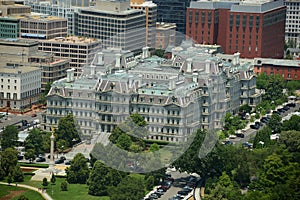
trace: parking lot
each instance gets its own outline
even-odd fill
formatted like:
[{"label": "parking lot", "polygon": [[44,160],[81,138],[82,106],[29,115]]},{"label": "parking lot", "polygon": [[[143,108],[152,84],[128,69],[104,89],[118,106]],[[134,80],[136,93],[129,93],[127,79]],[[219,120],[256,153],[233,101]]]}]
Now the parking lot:
[{"label": "parking lot", "polygon": [[[150,200],[154,199],[163,200],[168,200],[187,199],[191,196],[193,195],[193,190],[188,190],[188,192],[184,191],[188,188],[194,189],[193,188],[200,177],[196,177],[186,173],[181,173],[177,171],[169,171],[168,173],[174,180],[169,189],[162,193],[162,195],[157,198],[154,198],[154,194],[153,196],[150,195],[156,192],[160,187],[160,186],[155,187],[155,189],[148,194],[144,199]],[[175,197],[178,193],[178,192],[183,195],[181,195],[176,198]]]}]

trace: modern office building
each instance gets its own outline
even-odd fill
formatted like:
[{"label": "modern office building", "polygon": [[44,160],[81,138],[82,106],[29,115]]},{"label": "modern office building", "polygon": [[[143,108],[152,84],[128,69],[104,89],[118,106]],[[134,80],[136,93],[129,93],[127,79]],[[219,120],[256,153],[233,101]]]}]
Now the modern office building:
[{"label": "modern office building", "polygon": [[92,62],[96,53],[102,49],[102,43],[98,39],[82,37],[72,36],[67,37],[58,37],[53,39],[47,40],[41,40],[39,44],[39,50],[45,52],[52,53],[56,57],[61,59],[70,60],[70,68],[74,68],[76,76],[80,74],[83,66],[88,64]]},{"label": "modern office building", "polygon": [[0,0],[0,16],[8,16],[22,14],[30,14],[31,11],[31,7],[29,6],[18,4],[14,4],[16,3],[12,0]]},{"label": "modern office building", "polygon": [[60,7],[88,7],[89,5],[89,0],[51,0],[51,4],[54,5],[58,5]]},{"label": "modern office building", "polygon": [[172,23],[176,23],[177,29],[177,31],[184,35],[185,35],[186,31],[186,10],[190,5],[191,0],[153,0],[154,3],[157,4],[157,21],[160,22]]},{"label": "modern office building", "polygon": [[146,36],[146,20],[145,13],[141,10],[130,9],[130,0],[97,0],[95,7],[86,8],[82,8],[78,10],[75,14],[75,35],[86,37],[98,38],[102,41],[105,48],[120,48],[124,50],[136,51],[140,51],[141,48],[145,46]]},{"label": "modern office building", "polygon": [[284,79],[289,80],[300,80],[300,60],[293,60],[277,59],[259,58],[255,58],[253,61],[254,66],[254,70],[256,74],[262,73],[266,73],[268,75],[281,75]]},{"label": "modern office building", "polygon": [[137,59],[132,52],[126,51],[106,50],[97,54],[93,62],[85,68],[80,78],[74,79],[73,71],[69,69],[67,78],[54,82],[47,97],[47,108],[45,128],[49,130],[52,126],[56,127],[60,118],[70,113],[74,115],[81,129],[84,136],[110,133],[115,127],[126,119],[131,113],[137,113],[143,116],[148,124],[149,134],[144,138],[155,140],[173,141],[174,142],[185,141],[190,134],[198,129],[212,129],[222,127],[222,120],[226,112],[237,113],[241,104],[247,103],[254,106],[260,101],[260,95],[256,90],[256,77],[251,63],[240,64],[239,54],[231,55],[221,58],[212,54],[205,48],[195,46],[190,42],[184,42],[181,46],[170,49],[171,59],[160,58],[156,56],[149,57],[149,48],[145,47],[142,51],[141,59]]},{"label": "modern office building", "polygon": [[37,102],[39,98],[41,90],[41,69],[37,67],[22,66],[14,65],[8,65],[1,63],[0,72],[0,107],[3,108],[15,110],[22,110],[27,107],[30,107],[32,103]]},{"label": "modern office building", "polygon": [[187,35],[199,43],[210,44],[220,44],[226,54],[232,54],[236,52],[241,52],[241,57],[248,58],[260,57],[275,58],[283,58],[284,52],[284,37],[286,10],[282,0],[273,0],[255,1],[251,0],[239,1],[213,1],[203,0],[195,2],[193,1],[187,11],[186,20]]},{"label": "modern office building", "polygon": [[23,39],[0,39],[0,51],[1,63],[4,64],[23,66],[36,67],[40,68],[42,71],[41,89],[42,93],[45,90],[47,83],[51,83],[62,78],[66,77],[66,71],[69,67],[70,59],[59,59],[58,57],[54,57],[54,55],[50,53],[38,52],[38,42],[33,40]]},{"label": "modern office building", "polygon": [[9,63],[27,63],[30,56],[35,54],[38,50],[38,41],[33,40],[21,39],[0,39],[0,52],[1,62],[2,64]]},{"label": "modern office building", "polygon": [[146,16],[146,46],[150,47],[151,48],[155,48],[155,38],[156,34],[155,33],[156,29],[157,13],[157,5],[152,2],[153,1],[137,0],[130,0],[131,9],[134,9],[143,10]]},{"label": "modern office building", "polygon": [[20,20],[20,37],[23,38],[33,39],[44,40],[52,39],[58,37],[63,37],[67,36],[67,19],[49,16],[41,15],[27,15],[25,16],[16,16],[21,19]]},{"label": "modern office building", "polygon": [[291,41],[291,43],[295,43],[293,47],[295,48],[300,46],[300,1],[298,0],[284,0],[284,4],[287,8],[286,20],[285,31],[285,38],[286,42]]},{"label": "modern office building", "polygon": [[176,36],[176,25],[175,23],[171,23],[157,22],[156,25],[156,39],[155,48],[158,49],[166,49],[169,45],[171,46],[175,46]]},{"label": "modern office building", "polygon": [[79,8],[70,6],[67,4],[62,3],[60,4],[51,4],[51,2],[47,1],[40,1],[42,2],[36,1],[26,1],[25,4],[29,6],[31,6],[32,12],[38,13],[50,16],[53,16],[66,19],[68,24],[67,26],[69,35],[74,35],[74,12]]},{"label": "modern office building", "polygon": [[18,38],[20,34],[19,33],[19,19],[18,19],[11,17],[0,17],[0,38]]}]

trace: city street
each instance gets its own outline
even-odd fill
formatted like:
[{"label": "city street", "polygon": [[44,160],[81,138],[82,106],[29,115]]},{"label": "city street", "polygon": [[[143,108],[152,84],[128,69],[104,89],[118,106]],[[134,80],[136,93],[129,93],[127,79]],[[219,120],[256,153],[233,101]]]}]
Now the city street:
[{"label": "city street", "polygon": [[[250,128],[250,127],[251,122],[250,124],[248,124],[245,130],[245,132],[243,132],[245,137],[244,138],[236,137],[235,139],[231,139],[229,138],[228,140],[233,142],[233,144],[238,145],[242,144],[243,143],[247,142],[252,138],[254,138],[256,134],[261,128],[257,130],[253,129]],[[288,114],[296,111],[299,110],[300,106],[298,102],[296,105],[296,107],[292,107],[287,111],[281,114],[281,117],[284,117],[288,115]],[[264,123],[263,127],[266,126]]]}]

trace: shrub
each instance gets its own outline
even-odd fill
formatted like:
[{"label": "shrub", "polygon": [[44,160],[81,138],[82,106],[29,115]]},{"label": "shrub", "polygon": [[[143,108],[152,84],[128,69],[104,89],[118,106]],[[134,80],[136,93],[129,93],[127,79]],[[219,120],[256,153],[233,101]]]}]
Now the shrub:
[{"label": "shrub", "polygon": [[67,191],[68,183],[65,181],[61,183],[61,191]]}]

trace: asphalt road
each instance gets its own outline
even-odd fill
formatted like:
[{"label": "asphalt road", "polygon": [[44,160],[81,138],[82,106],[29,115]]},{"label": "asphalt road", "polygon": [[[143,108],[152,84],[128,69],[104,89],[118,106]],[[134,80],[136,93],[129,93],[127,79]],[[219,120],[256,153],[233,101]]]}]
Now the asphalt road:
[{"label": "asphalt road", "polygon": [[[249,128],[244,132],[243,132],[245,136],[244,138],[240,138],[238,137],[234,139],[230,139],[228,140],[233,142],[233,144],[238,145],[243,144],[241,143],[247,142],[252,138],[254,138],[258,130],[262,129],[262,127],[257,130]],[[281,117],[284,117],[288,115],[288,114],[296,111],[299,110],[300,106],[298,102],[296,105],[296,107],[292,107],[287,111],[281,114]],[[263,127],[266,126],[264,123]]]},{"label": "asphalt road", "polygon": [[42,120],[42,112],[38,112],[38,114],[36,111],[37,116],[35,117],[31,117],[31,113],[20,115],[22,114],[10,114],[6,117],[4,117],[8,119],[1,119],[0,124],[0,129],[1,129],[7,126],[7,125],[11,125],[21,121],[22,120],[27,120],[28,122],[29,123],[36,119]]}]

